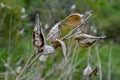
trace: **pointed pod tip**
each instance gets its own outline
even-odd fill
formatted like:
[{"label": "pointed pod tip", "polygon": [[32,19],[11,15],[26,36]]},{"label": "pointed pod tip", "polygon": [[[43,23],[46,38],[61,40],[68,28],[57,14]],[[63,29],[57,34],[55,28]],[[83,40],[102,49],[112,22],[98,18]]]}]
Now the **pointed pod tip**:
[{"label": "pointed pod tip", "polygon": [[35,12],[36,15],[39,15],[39,12]]},{"label": "pointed pod tip", "polygon": [[40,14],[36,13],[36,17],[40,16],[38,15]]},{"label": "pointed pod tip", "polygon": [[36,13],[36,18],[39,18],[39,13]]},{"label": "pointed pod tip", "polygon": [[40,23],[40,16],[38,12],[36,12],[35,15],[36,23]]},{"label": "pointed pod tip", "polygon": [[35,12],[35,17],[38,18],[39,18],[39,12]]}]

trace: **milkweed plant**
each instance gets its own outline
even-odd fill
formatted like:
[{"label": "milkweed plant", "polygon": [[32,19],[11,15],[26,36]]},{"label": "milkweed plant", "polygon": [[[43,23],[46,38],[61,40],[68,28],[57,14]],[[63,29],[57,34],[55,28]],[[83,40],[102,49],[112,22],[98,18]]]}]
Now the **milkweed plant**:
[{"label": "milkweed plant", "polygon": [[[22,80],[22,74],[28,69],[29,69],[32,64],[37,60],[44,62],[45,62],[48,57],[48,56],[56,54],[56,49],[57,51],[58,47],[61,47],[63,55],[65,60],[64,63],[65,63],[69,64],[70,60],[68,56],[67,55],[67,49],[65,41],[72,39],[76,41],[79,46],[76,47],[80,47],[87,48],[91,46],[97,42],[98,42],[106,37],[107,36],[95,36],[87,34],[84,30],[86,28],[87,28],[86,24],[88,23],[90,18],[92,15],[92,11],[88,11],[83,14],[75,13],[73,13],[66,17],[65,19],[61,20],[53,26],[49,32],[48,36],[46,37],[44,34],[43,28],[41,24],[40,17],[38,13],[36,13],[36,19],[35,24],[32,35],[32,43],[35,49],[35,53],[32,54],[29,58],[24,67],[20,70],[18,76],[17,74],[16,80]],[[92,67],[92,65],[89,61],[85,69],[83,71],[83,78],[86,80],[88,80],[95,77],[92,76],[96,76],[101,74],[98,74],[100,70],[99,64],[96,64],[96,66]],[[52,42],[49,44],[47,44],[48,41]]]}]

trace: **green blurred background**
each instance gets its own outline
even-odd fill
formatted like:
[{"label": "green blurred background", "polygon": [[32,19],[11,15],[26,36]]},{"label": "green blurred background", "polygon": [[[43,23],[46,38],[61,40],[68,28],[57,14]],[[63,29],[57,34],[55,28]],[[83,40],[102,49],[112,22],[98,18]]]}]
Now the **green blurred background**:
[{"label": "green blurred background", "polygon": [[[119,60],[120,52],[120,30],[120,0],[0,0],[0,80],[14,80],[17,73],[16,72],[16,68],[20,66],[20,67],[24,67],[23,66],[31,54],[33,53],[34,49],[32,45],[32,31],[34,26],[35,20],[35,13],[38,12],[40,13],[40,17],[43,28],[46,36],[53,25],[61,20],[65,19],[69,14],[76,12],[82,14],[89,10],[93,10],[93,15],[90,20],[89,24],[91,27],[92,25],[91,30],[95,29],[97,31],[96,35],[106,35],[107,37],[106,39],[99,44],[99,46],[98,50],[94,49],[97,47],[95,45],[90,48],[83,48],[77,47],[76,49],[73,49],[76,46],[75,44],[70,44],[73,45],[69,48],[68,46],[69,55],[71,62],[68,66],[65,64],[67,67],[61,67],[60,70],[58,68],[55,73],[53,69],[55,65],[57,65],[62,64],[63,57],[61,53],[61,49],[58,49],[56,53],[57,60],[54,63],[54,58],[50,56],[47,60],[47,61],[41,64],[40,62],[36,62],[32,67],[29,72],[25,72],[23,79],[26,80],[78,80],[82,80],[82,72],[86,66],[87,65],[87,61],[86,59],[89,49],[91,49],[90,53],[92,54],[93,58],[92,62],[95,64],[97,63],[96,52],[96,51],[99,53],[101,61],[102,68],[103,80],[119,80],[120,70],[120,64]],[[70,70],[69,74],[68,76],[66,73],[71,66],[73,66],[75,70]],[[92,79],[94,80],[99,80],[99,76],[96,77]],[[42,65],[46,68],[41,68],[40,65]],[[69,50],[71,49],[72,49],[74,50],[70,51]],[[49,75],[46,77],[47,74],[51,74]],[[77,64],[75,67],[73,65]],[[64,74],[65,74],[67,75],[62,76]]]}]

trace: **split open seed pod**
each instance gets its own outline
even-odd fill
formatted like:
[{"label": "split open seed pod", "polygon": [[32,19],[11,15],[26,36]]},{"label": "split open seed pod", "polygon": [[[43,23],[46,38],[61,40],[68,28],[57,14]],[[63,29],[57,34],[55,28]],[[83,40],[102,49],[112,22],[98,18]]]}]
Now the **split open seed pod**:
[{"label": "split open seed pod", "polygon": [[98,66],[95,66],[95,67],[89,75],[89,77],[94,77],[98,75]]},{"label": "split open seed pod", "polygon": [[50,41],[53,42],[57,39],[58,39],[60,34],[59,31],[60,22],[58,23],[56,23],[51,29],[48,35],[48,39],[52,40]]},{"label": "split open seed pod", "polygon": [[96,67],[92,69],[91,65],[89,63],[86,68],[85,68],[83,72],[83,75],[86,79],[86,77],[93,77],[97,76],[98,72],[98,66],[94,66]]},{"label": "split open seed pod", "polygon": [[105,36],[102,36],[98,37],[86,34],[80,33],[81,34],[77,34],[74,36],[75,40],[77,40],[80,46],[83,47],[88,47],[95,43],[97,41],[105,38]]},{"label": "split open seed pod", "polygon": [[74,13],[72,14],[67,17],[62,21],[60,26],[61,36],[63,36],[67,34],[69,33],[67,32],[69,32],[73,29],[78,26],[83,22],[83,18],[81,17],[84,16],[78,13]]},{"label": "split open seed pod", "polygon": [[36,16],[36,20],[35,27],[34,28],[32,37],[33,45],[37,50],[39,52],[43,51],[45,43],[45,39],[44,34],[42,30],[42,26],[39,18],[39,14],[37,12]]},{"label": "split open seed pod", "polygon": [[92,72],[92,68],[90,64],[89,63],[85,69],[84,68],[83,75],[85,77],[89,77],[90,73]]},{"label": "split open seed pod", "polygon": [[62,47],[63,54],[65,58],[66,61],[69,61],[67,59],[66,50],[66,46],[64,42],[62,40],[56,39],[53,43],[53,44],[55,48],[60,47]]}]

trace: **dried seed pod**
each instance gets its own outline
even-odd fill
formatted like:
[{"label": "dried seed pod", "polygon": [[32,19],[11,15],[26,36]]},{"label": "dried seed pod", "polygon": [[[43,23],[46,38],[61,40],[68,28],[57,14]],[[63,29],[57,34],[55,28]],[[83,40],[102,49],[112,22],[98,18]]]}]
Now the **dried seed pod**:
[{"label": "dried seed pod", "polygon": [[104,39],[106,37],[104,36],[98,37],[89,35],[87,34],[79,33],[81,34],[77,34],[73,37],[77,40],[78,40],[79,45],[82,47],[89,47],[90,46],[97,41],[101,39]]},{"label": "dried seed pod", "polygon": [[89,75],[89,77],[92,77],[97,76],[98,72],[98,66],[96,66]]},{"label": "dried seed pod", "polygon": [[79,26],[83,21],[82,17],[84,16],[78,13],[74,13],[68,16],[68,17],[64,19],[61,25],[67,25],[73,27]]},{"label": "dried seed pod", "polygon": [[59,38],[59,30],[60,22],[58,23],[56,23],[52,28],[50,31],[48,37],[49,35],[48,40],[50,38],[52,42]]},{"label": "dried seed pod", "polygon": [[85,77],[89,77],[89,76],[92,71],[91,65],[89,63],[85,69],[84,68],[83,75]]},{"label": "dried seed pod", "polygon": [[84,16],[78,13],[74,13],[70,15],[62,21],[60,26],[61,36],[65,36],[67,34],[73,29],[78,26],[83,22],[83,18],[82,17]]},{"label": "dried seed pod", "polygon": [[84,68],[83,74],[85,78],[90,77],[92,77],[97,76],[98,70],[98,66],[94,66],[96,67],[93,69],[92,69],[90,64],[89,63],[85,69]]},{"label": "dried seed pod", "polygon": [[59,47],[60,45],[62,48],[63,54],[65,58],[66,61],[69,61],[67,60],[66,51],[66,46],[64,42],[62,40],[56,39],[53,43],[55,48]]},{"label": "dried seed pod", "polygon": [[42,26],[40,22],[39,15],[40,14],[36,14],[36,21],[35,26],[33,32],[32,38],[33,42],[33,46],[39,51],[37,52],[43,51],[45,43],[45,38],[42,30]]},{"label": "dried seed pod", "polygon": [[55,49],[56,48],[61,46],[61,44],[56,38],[56,40],[51,43],[54,45]]}]

